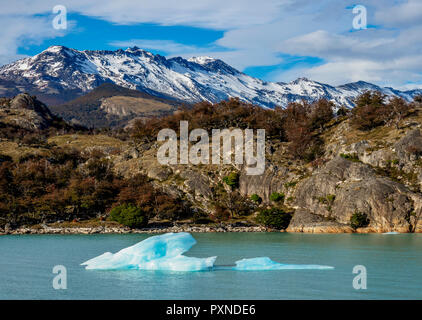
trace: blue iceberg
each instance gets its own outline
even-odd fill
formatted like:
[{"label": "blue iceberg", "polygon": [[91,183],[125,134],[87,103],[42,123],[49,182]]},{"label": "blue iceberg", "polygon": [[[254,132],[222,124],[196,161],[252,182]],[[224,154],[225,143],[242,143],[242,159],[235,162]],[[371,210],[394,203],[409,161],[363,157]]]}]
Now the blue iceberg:
[{"label": "blue iceberg", "polygon": [[224,267],[220,268],[214,266],[216,256],[204,258],[189,257],[182,255],[197,243],[191,234],[184,232],[180,233],[168,233],[161,235],[150,237],[132,246],[123,249],[115,253],[108,252],[82,263],[87,269],[102,270],[126,270],[130,269],[143,270],[184,271],[189,271],[230,270],[244,271],[296,269],[333,269],[333,267],[316,265],[295,265],[283,264],[273,261],[267,257],[244,259],[237,261],[235,266],[228,268]]},{"label": "blue iceberg", "polygon": [[195,271],[208,270],[213,267],[216,257],[203,258],[187,257],[182,254],[186,252],[197,242],[190,233],[181,233],[169,233],[148,238],[134,245],[121,250],[114,254],[107,252],[99,256],[89,260],[81,264],[86,266],[86,269],[107,270],[131,269],[146,270],[188,271]]},{"label": "blue iceberg", "polygon": [[287,264],[283,264],[273,261],[267,257],[259,257],[255,258],[244,259],[236,261],[236,266],[232,269],[240,271],[251,271],[274,270],[286,270],[317,269],[321,270],[326,269],[335,269],[331,266],[313,265],[305,265]]}]

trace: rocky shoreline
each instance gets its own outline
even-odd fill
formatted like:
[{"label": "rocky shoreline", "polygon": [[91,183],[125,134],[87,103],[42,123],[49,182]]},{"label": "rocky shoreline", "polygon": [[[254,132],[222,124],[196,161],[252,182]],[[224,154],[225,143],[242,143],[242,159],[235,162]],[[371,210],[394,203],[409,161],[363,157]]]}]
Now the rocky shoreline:
[{"label": "rocky shoreline", "polygon": [[90,227],[49,227],[35,228],[25,227],[14,229],[0,230],[0,235],[12,235],[35,234],[138,234],[142,233],[151,234],[175,232],[211,233],[220,232],[280,232],[280,230],[275,230],[261,226],[236,226],[230,225],[208,226],[194,226],[186,224],[181,225],[177,225],[166,227],[158,227],[138,229],[132,229],[125,227],[106,226]]},{"label": "rocky shoreline", "polygon": [[[241,232],[282,232],[297,233],[320,234],[358,233],[376,233],[380,234],[390,232],[387,230],[368,228],[360,228],[354,231],[350,228],[328,227],[313,227],[296,229],[278,230],[269,228],[262,226],[241,226],[227,225],[209,226],[205,225],[201,226],[195,225],[184,224],[165,227],[157,227],[138,229],[131,229],[127,227],[106,226],[88,227],[50,227],[46,226],[39,228],[24,227],[13,229],[0,230],[0,235],[14,235],[37,234],[149,234],[186,232],[193,233]],[[401,233],[409,233],[405,230],[389,230]],[[420,233],[419,229],[416,233]]]}]

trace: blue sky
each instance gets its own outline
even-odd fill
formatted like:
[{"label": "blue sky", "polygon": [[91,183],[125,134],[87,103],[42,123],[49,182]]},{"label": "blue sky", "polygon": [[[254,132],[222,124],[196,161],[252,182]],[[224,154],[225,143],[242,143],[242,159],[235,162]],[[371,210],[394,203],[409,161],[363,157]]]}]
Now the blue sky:
[{"label": "blue sky", "polygon": [[[136,45],[142,48],[168,57],[177,56],[187,57],[205,55],[220,58],[241,71],[264,80],[287,82],[303,76],[333,85],[362,80],[382,85],[409,89],[422,86],[422,0],[368,0],[359,2],[343,0],[264,0],[260,1],[244,0],[154,0],[87,1],[83,0],[61,1],[67,10],[67,30],[56,30],[51,26],[55,15],[51,10],[58,3],[54,0],[18,0],[4,5],[0,17],[0,65],[23,57],[34,55],[52,45],[62,45],[81,50],[113,50]],[[355,5],[362,5],[366,8],[367,29],[357,30],[353,28],[353,21],[359,14],[352,12]]]},{"label": "blue sky", "polygon": [[[121,25],[98,19],[81,15],[76,13],[70,13],[67,15],[68,23],[72,25],[72,32],[65,33],[64,35],[45,40],[39,43],[35,43],[24,44],[18,48],[18,54],[33,56],[53,45],[61,45],[79,50],[115,50],[118,48],[126,49],[127,46],[137,45],[156,54],[167,56],[177,55],[178,54],[164,45],[160,48],[153,46],[148,46],[148,41],[153,41],[154,45],[158,41],[170,41],[187,47],[192,46],[193,48],[192,54],[194,54],[196,49],[200,51],[206,50],[212,52],[231,51],[214,43],[224,36],[224,31],[204,28],[185,26],[164,26],[156,24],[147,23],[126,25]],[[317,57],[285,55],[279,54],[283,62],[275,65],[257,66],[247,66],[241,70],[252,76],[266,80],[270,80],[272,74],[278,70],[287,70],[301,66],[311,66],[320,64],[323,60]],[[52,20],[55,14],[44,15]],[[138,43],[132,39],[141,39],[145,41]]]},{"label": "blue sky", "polygon": [[[19,47],[18,54],[34,55],[52,45],[62,45],[80,50],[115,50],[116,46],[112,42],[121,41],[129,41],[133,39],[158,40],[169,40],[187,45],[206,46],[215,41],[223,36],[223,31],[186,26],[162,26],[157,24],[145,23],[126,25],[121,25],[106,21],[70,12],[67,16],[68,22],[71,26],[71,30],[63,35],[45,40],[41,43]],[[158,53],[166,56],[167,52],[160,50],[151,50]],[[53,19],[55,15],[49,13],[49,19]]]}]

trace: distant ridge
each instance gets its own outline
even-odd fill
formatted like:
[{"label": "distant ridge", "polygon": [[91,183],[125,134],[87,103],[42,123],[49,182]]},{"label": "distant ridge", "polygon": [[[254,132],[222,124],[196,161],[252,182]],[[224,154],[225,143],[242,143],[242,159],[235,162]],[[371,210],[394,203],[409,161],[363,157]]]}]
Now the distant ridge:
[{"label": "distant ridge", "polygon": [[177,57],[169,59],[135,47],[124,50],[91,50],[81,51],[61,46],[52,46],[37,55],[0,67],[0,95],[10,96],[26,91],[36,95],[50,105],[63,103],[85,94],[104,83],[113,83],[122,87],[143,92],[153,96],[192,103],[202,101],[216,102],[237,96],[243,101],[269,108],[277,106],[286,106],[289,102],[303,100],[311,101],[322,98],[332,101],[338,106],[353,107],[353,99],[365,90],[378,90],[390,96],[395,95],[410,101],[416,94],[422,94],[422,89],[402,91],[391,88],[383,88],[370,83],[360,81],[339,86],[332,86],[303,78],[287,83],[266,82],[242,73],[221,60],[210,57],[195,57],[188,59]]},{"label": "distant ridge", "polygon": [[127,125],[128,121],[137,118],[147,118],[153,116],[161,116],[169,114],[175,111],[180,104],[178,101],[156,97],[146,93],[126,88],[110,83],[104,83],[99,86],[85,95],[76,98],[63,104],[59,105],[50,106],[51,111],[69,122],[79,124],[89,128],[110,127],[119,127]]}]

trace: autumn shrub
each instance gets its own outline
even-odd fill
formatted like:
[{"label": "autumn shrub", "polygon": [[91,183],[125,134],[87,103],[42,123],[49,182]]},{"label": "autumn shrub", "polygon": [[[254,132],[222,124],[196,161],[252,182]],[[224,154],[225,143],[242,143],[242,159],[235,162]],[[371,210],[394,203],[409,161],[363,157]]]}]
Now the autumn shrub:
[{"label": "autumn shrub", "polygon": [[284,126],[286,137],[289,142],[288,149],[289,153],[295,158],[310,162],[321,156],[323,152],[322,147],[323,142],[322,141],[318,134],[324,127],[326,123],[330,121],[333,117],[333,106],[331,102],[322,99],[310,104],[306,101],[289,103],[284,111]]},{"label": "autumn shrub", "polygon": [[[81,155],[78,151],[53,147],[48,155],[25,156],[16,161],[7,156],[1,157],[0,166],[0,204],[1,218],[20,224],[34,224],[42,221],[71,220],[76,218],[83,219],[95,217],[99,214],[107,213],[112,207],[125,204],[135,206],[141,209],[148,218],[155,217],[174,220],[191,216],[191,207],[180,198],[168,194],[154,187],[145,175],[137,175],[127,179],[114,175],[112,166],[102,153],[93,153],[86,155]],[[0,224],[6,220],[1,220]]]},{"label": "autumn shrub", "polygon": [[173,114],[163,117],[136,121],[131,131],[131,137],[137,142],[153,142],[156,138],[159,130],[166,128],[173,129],[178,133],[179,129],[180,121],[184,120],[189,122],[189,130],[198,128],[205,129],[210,135],[213,129],[237,128],[244,129],[265,129],[267,137],[284,140],[284,114],[281,108],[275,108],[275,110],[264,109],[261,107],[243,102],[236,98],[231,99],[214,104],[207,102],[201,102],[196,104],[190,108],[183,107]]},{"label": "autumn shrub", "polygon": [[389,101],[385,107],[386,109],[385,113],[385,117],[386,117],[384,121],[386,125],[394,125],[396,129],[399,129],[400,124],[403,119],[411,113],[412,104],[407,102],[407,101],[400,97],[392,97]]},{"label": "autumn shrub", "polygon": [[220,222],[229,220],[231,215],[230,214],[229,210],[224,206],[218,203],[214,205],[214,210],[212,214],[211,215],[214,219]]},{"label": "autumn shrub", "polygon": [[384,124],[387,119],[388,115],[388,111],[386,108],[386,104],[385,102],[386,96],[380,92],[374,91],[367,91],[357,97],[355,102],[356,106],[352,109],[352,113],[351,120],[352,125],[361,130],[369,130],[378,126]]},{"label": "autumn shrub", "polygon": [[215,202],[219,208],[229,213],[230,217],[242,216],[246,216],[251,214],[255,210],[256,204],[249,199],[240,194],[238,191],[231,191],[233,192],[222,193],[219,197]]},{"label": "autumn shrub", "polygon": [[336,113],[337,117],[344,117],[349,115],[350,114],[350,110],[343,106],[339,107]]},{"label": "autumn shrub", "polygon": [[157,195],[155,200],[157,205],[156,210],[156,217],[161,219],[176,220],[187,217],[191,215],[190,206],[186,205],[180,198],[176,198],[166,194],[161,193]]},{"label": "autumn shrub", "polygon": [[113,177],[112,168],[113,164],[112,163],[109,159],[103,158],[91,158],[86,164],[85,168],[87,169],[87,173],[88,175],[93,177],[98,180],[111,180]]},{"label": "autumn shrub", "polygon": [[193,222],[199,224],[208,224],[213,222],[213,221],[208,214],[202,211],[198,210],[196,211],[195,211],[192,217]]},{"label": "autumn shrub", "polygon": [[13,160],[10,156],[6,155],[0,153],[0,163],[5,162],[12,162]]},{"label": "autumn shrub", "polygon": [[330,121],[334,118],[334,111],[333,113],[334,106],[333,102],[329,101],[325,99],[321,99],[314,102],[311,106],[311,110],[309,116],[309,126],[313,129],[321,129]]}]

